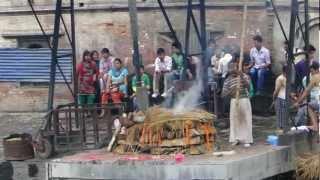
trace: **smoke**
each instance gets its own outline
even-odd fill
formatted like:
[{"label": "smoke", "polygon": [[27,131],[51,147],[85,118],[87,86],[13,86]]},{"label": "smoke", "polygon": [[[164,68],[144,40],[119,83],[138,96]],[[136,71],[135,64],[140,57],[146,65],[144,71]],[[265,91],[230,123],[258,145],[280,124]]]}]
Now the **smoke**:
[{"label": "smoke", "polygon": [[194,83],[191,88],[186,91],[187,92],[183,92],[182,96],[180,97],[174,106],[174,108],[173,108],[175,113],[181,113],[189,111],[197,107],[200,99],[201,97],[201,93],[203,89],[202,74],[201,72],[200,74],[201,65],[201,61],[196,57],[192,57],[193,59],[192,61],[195,63],[196,67],[196,78]]}]

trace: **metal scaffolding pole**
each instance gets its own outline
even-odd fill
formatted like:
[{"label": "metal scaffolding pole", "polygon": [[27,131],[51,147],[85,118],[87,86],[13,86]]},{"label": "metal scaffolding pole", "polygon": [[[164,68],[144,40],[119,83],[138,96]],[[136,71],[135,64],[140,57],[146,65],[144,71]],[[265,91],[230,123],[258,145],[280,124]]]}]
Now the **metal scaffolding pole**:
[{"label": "metal scaffolding pole", "polygon": [[205,51],[207,47],[207,43],[206,26],[206,15],[205,0],[200,0],[200,5],[199,3],[200,11],[200,26],[202,39],[201,43],[202,51]]},{"label": "metal scaffolding pole", "polygon": [[[310,62],[309,55],[309,45],[310,47],[309,40],[310,40],[309,33],[309,1],[307,0],[305,0],[304,6],[305,20],[305,26],[304,30],[305,28],[304,36],[306,51],[307,51],[306,54],[306,58],[307,62],[306,64],[308,65],[307,70],[309,67]],[[308,85],[310,81],[310,70],[307,77],[306,84]],[[308,103],[310,100],[310,96],[308,96]],[[303,33],[302,34],[303,36]]]},{"label": "metal scaffolding pole", "polygon": [[202,54],[202,67],[203,73],[202,71],[203,83],[203,95],[204,99],[207,99],[209,93],[208,92],[208,69],[206,59],[208,58],[206,53],[207,47],[206,27],[206,15],[205,0],[199,0],[200,20],[201,41]]},{"label": "metal scaffolding pole", "polygon": [[72,58],[73,70],[73,85],[74,97],[74,101],[77,107],[78,103],[78,97],[77,99],[78,93],[78,78],[76,74],[77,57],[76,56],[76,41],[75,32],[75,28],[74,5],[74,0],[70,0],[70,19],[71,33],[71,37],[72,43],[71,41],[72,51]]},{"label": "metal scaffolding pole", "polygon": [[193,24],[193,25],[195,29],[196,34],[200,44],[202,40],[200,31],[196,20],[193,12],[191,12],[191,17]]},{"label": "metal scaffolding pole", "polygon": [[[138,38],[139,32],[138,26],[137,13],[136,0],[128,0],[129,10],[130,19],[131,29],[131,34],[133,42],[133,63],[135,67],[136,71],[137,81],[138,82],[140,82],[140,77],[139,72],[141,61],[140,62],[139,44],[139,36]],[[138,86],[140,86],[139,83],[138,84]]]},{"label": "metal scaffolding pole", "polygon": [[53,109],[54,95],[55,82],[56,72],[57,60],[58,62],[57,56],[59,40],[60,21],[61,12],[62,0],[57,0],[56,4],[55,21],[53,37],[52,50],[51,56],[50,75],[49,93],[48,100],[48,111],[50,111]]},{"label": "metal scaffolding pole", "polygon": [[191,22],[192,6],[192,0],[188,0],[187,12],[186,23],[185,39],[185,52],[184,52],[186,57],[190,56],[189,55],[189,48],[190,32],[191,23],[190,20]]},{"label": "metal scaffolding pole", "polygon": [[273,11],[275,15],[281,29],[282,33],[284,37],[287,42],[289,41],[283,26],[283,24],[282,24],[280,19],[279,16],[278,12],[273,0],[270,1],[273,8]]},{"label": "metal scaffolding pole", "polygon": [[[291,10],[290,29],[289,37],[288,52],[288,62],[293,62],[294,60],[294,51],[295,35],[295,31],[296,19],[298,12],[298,0],[291,0]],[[287,74],[289,74],[289,76],[287,76],[286,93],[286,108],[287,106],[286,113],[287,117],[289,117],[291,101],[290,102],[291,84],[292,78],[290,75],[292,72],[292,66],[288,66]],[[289,118],[288,118],[284,121],[287,121],[283,124],[285,125],[284,130],[286,132],[289,130],[290,126]]]},{"label": "metal scaffolding pole", "polygon": [[170,31],[171,32],[175,42],[177,42],[180,46],[181,47],[180,51],[183,52],[182,49],[181,43],[178,38],[174,29],[171,22],[165,9],[161,0],[157,0],[160,8],[164,17],[168,27],[169,27]]}]

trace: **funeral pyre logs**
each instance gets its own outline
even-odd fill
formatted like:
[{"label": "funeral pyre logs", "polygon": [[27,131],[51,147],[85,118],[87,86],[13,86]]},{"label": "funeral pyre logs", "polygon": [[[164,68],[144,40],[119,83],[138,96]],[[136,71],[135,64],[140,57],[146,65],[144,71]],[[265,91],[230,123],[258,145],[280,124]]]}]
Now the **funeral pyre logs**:
[{"label": "funeral pyre logs", "polygon": [[[190,154],[201,154],[213,151],[215,129],[213,126],[214,115],[202,110],[194,110],[182,113],[177,113],[172,110],[158,107],[152,107],[146,111],[144,122],[135,124],[127,129],[125,136],[118,138],[117,145],[113,151],[117,153],[126,153],[133,152],[140,153],[163,154],[181,153]],[[141,119],[142,114],[136,114],[134,119]]]}]

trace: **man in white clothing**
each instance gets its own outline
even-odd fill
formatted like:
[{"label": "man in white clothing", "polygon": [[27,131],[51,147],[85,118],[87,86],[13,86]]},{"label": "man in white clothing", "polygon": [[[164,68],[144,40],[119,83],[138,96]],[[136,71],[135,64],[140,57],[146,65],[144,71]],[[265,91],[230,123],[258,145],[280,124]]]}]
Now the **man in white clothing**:
[{"label": "man in white clothing", "polygon": [[172,78],[172,58],[168,56],[166,56],[165,51],[163,48],[159,48],[157,51],[157,56],[158,56],[155,61],[155,70],[153,80],[153,93],[152,97],[155,98],[159,96],[159,89],[161,76],[165,77],[164,78],[164,93],[160,96],[166,97],[167,95],[168,88],[172,88],[168,86],[170,86],[170,82]]}]

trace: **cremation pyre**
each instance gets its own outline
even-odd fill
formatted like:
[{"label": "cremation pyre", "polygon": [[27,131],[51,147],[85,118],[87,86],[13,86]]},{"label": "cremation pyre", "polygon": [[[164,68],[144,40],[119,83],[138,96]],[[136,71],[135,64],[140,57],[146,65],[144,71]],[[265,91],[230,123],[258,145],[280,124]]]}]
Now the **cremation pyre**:
[{"label": "cremation pyre", "polygon": [[215,130],[212,123],[215,117],[214,115],[202,110],[194,110],[181,113],[171,110],[158,107],[151,107],[146,113],[144,122],[140,123],[128,128],[126,137],[122,139],[118,139],[118,144],[114,151],[119,153],[136,152],[148,152],[152,154],[170,154],[179,152],[189,154],[200,154],[213,151],[213,149]]}]

